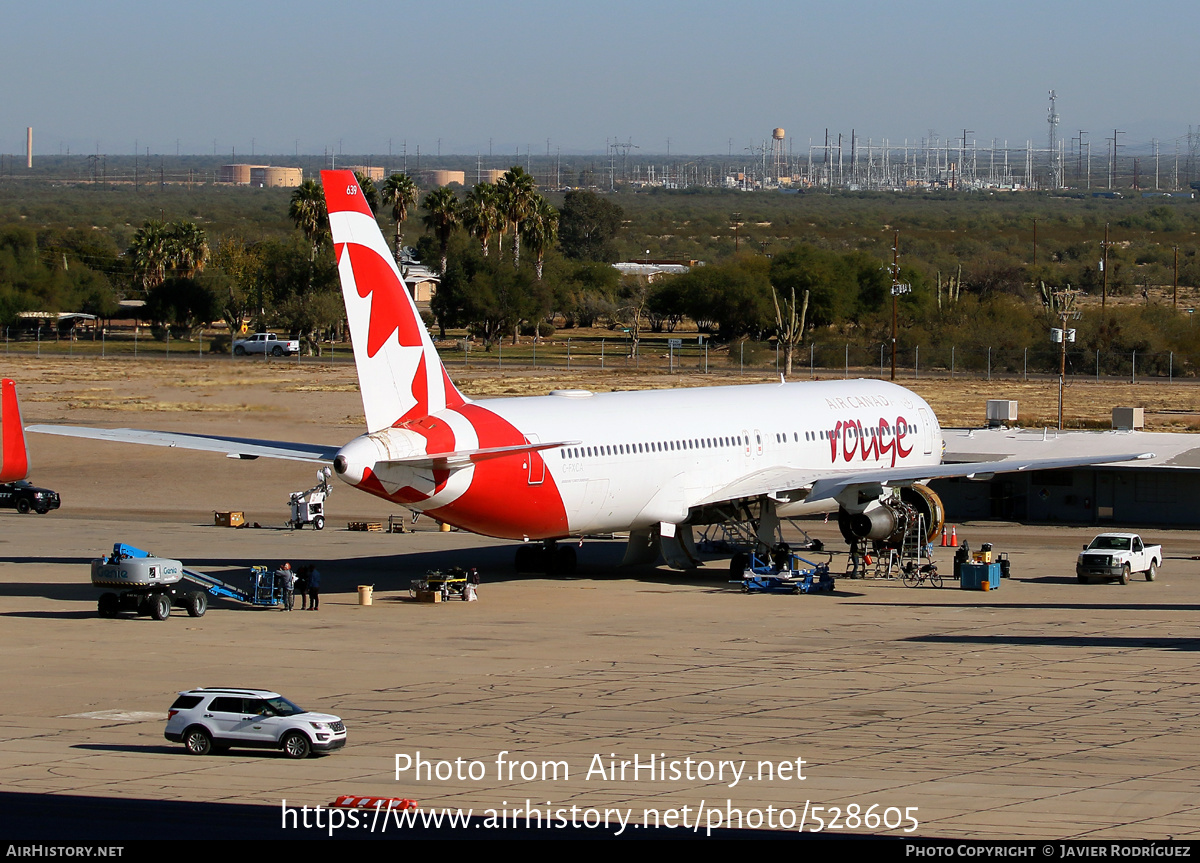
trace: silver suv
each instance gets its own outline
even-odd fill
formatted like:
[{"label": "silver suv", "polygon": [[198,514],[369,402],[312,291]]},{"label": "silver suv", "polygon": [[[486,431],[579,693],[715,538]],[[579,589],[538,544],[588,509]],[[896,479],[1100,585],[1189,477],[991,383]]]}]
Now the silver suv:
[{"label": "silver suv", "polygon": [[282,750],[288,757],[300,759],[315,753],[333,751],[343,747],[347,739],[345,725],[339,717],[328,714],[308,712],[277,693],[265,690],[232,688],[200,688],[181,692],[169,710],[165,736],[170,741],[183,743],[190,754],[199,755],[225,751],[232,747],[273,748]]}]

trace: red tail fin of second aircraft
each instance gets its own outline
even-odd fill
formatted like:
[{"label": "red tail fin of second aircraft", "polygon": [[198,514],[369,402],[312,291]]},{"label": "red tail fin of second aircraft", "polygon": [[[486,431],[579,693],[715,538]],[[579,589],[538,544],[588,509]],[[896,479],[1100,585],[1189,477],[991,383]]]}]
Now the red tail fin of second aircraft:
[{"label": "red tail fin of second aircraft", "polygon": [[459,407],[467,402],[449,379],[387,245],[352,171],[321,171],[332,236],[354,349],[355,359],[369,433],[451,407]]},{"label": "red tail fin of second aircraft", "polygon": [[14,382],[8,378],[0,381],[0,482],[10,482],[23,479],[28,475],[28,459],[23,426]]}]

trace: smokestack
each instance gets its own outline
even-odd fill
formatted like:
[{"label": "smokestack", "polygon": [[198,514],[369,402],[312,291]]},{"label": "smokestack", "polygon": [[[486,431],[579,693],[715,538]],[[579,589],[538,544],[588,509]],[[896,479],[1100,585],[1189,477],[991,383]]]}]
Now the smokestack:
[{"label": "smokestack", "polygon": [[32,127],[27,127],[27,168],[32,168],[33,131]]}]

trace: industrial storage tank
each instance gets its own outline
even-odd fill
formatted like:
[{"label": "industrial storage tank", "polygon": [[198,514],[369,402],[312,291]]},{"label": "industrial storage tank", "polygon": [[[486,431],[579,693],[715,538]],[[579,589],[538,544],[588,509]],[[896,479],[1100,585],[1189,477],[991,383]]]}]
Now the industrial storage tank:
[{"label": "industrial storage tank", "polygon": [[257,186],[270,188],[274,187],[293,188],[300,186],[303,181],[303,169],[291,167],[263,166],[254,168],[251,173],[251,184]]},{"label": "industrial storage tank", "polygon": [[251,170],[253,166],[246,164],[233,164],[231,165],[224,165],[220,167],[218,175],[218,182],[223,183],[231,183],[241,185],[249,185],[251,181]]},{"label": "industrial storage tank", "polygon": [[465,171],[439,170],[429,170],[422,173],[422,177],[425,183],[430,186],[437,187],[449,185],[455,183],[461,185],[465,185]]}]

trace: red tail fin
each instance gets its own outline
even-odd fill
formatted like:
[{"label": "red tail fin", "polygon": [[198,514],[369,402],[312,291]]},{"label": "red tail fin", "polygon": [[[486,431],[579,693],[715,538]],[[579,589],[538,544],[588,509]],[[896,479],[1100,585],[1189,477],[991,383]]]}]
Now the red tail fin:
[{"label": "red tail fin", "polygon": [[14,382],[8,378],[0,381],[0,481],[9,482],[24,479],[28,474],[28,459],[23,426]]},{"label": "red tail fin", "polygon": [[467,402],[450,380],[352,171],[321,171],[333,241],[350,329],[368,429],[371,433],[406,420],[422,417],[450,407],[459,407]]}]

